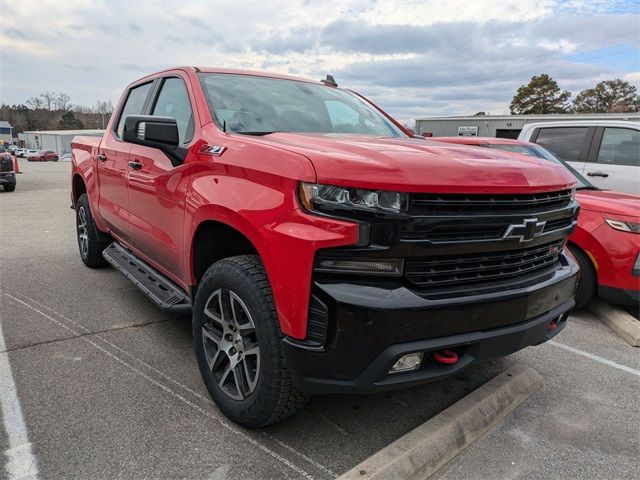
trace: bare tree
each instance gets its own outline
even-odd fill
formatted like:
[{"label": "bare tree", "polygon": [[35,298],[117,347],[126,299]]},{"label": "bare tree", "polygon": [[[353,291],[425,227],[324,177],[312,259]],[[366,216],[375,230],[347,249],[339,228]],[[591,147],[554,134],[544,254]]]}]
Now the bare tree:
[{"label": "bare tree", "polygon": [[113,105],[110,99],[107,101],[97,101],[93,112],[100,114],[101,117],[102,129],[104,129],[106,124],[105,119],[108,122],[109,117],[113,111]]},{"label": "bare tree", "polygon": [[91,107],[83,105],[72,105],[71,104],[70,109],[71,110],[78,113],[87,114],[94,113],[94,109]]},{"label": "bare tree", "polygon": [[42,100],[39,95],[38,97],[31,97],[25,102],[27,106],[35,110],[43,108],[43,105]]},{"label": "bare tree", "polygon": [[59,110],[66,110],[70,109],[71,103],[70,104],[71,98],[71,97],[65,93],[61,92],[56,94],[55,95],[54,104],[56,109]]},{"label": "bare tree", "polygon": [[43,107],[47,109],[48,110],[52,110],[52,108],[56,99],[57,94],[48,90],[40,94],[40,97]]}]

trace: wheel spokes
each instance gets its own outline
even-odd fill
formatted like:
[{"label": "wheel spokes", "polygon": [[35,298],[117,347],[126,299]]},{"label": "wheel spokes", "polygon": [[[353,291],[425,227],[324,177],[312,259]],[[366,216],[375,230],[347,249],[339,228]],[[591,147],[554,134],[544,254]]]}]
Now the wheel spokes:
[{"label": "wheel spokes", "polygon": [[78,213],[78,237],[81,251],[84,256],[88,253],[88,235],[87,220],[86,213],[84,207],[80,207]]},{"label": "wheel spokes", "polygon": [[248,309],[244,303],[235,293],[230,291],[229,296],[231,306],[232,318],[235,325],[241,332],[250,333],[256,329],[252,318],[248,311]]},{"label": "wheel spokes", "polygon": [[238,400],[244,399],[251,395],[257,386],[260,368],[260,351],[257,339],[254,321],[246,305],[238,295],[226,288],[220,288],[213,293],[206,302],[204,310],[205,322],[202,328],[203,344],[205,351],[205,355],[209,369],[218,386],[231,398]]}]

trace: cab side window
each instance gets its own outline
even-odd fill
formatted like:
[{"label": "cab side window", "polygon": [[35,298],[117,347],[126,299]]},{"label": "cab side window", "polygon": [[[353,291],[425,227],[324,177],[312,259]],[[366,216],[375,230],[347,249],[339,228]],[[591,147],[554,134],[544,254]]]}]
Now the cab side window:
[{"label": "cab side window", "polygon": [[597,160],[598,163],[607,164],[613,164],[633,166],[640,166],[640,132],[625,128],[605,128],[599,150]]},{"label": "cab side window", "polygon": [[549,150],[561,159],[565,161],[580,161],[580,153],[584,143],[587,133],[588,127],[551,127],[549,128],[541,128],[534,142]]},{"label": "cab side window", "polygon": [[179,135],[179,141],[181,145],[187,144],[192,140],[194,133],[194,123],[191,105],[185,83],[181,78],[170,77],[164,80],[159,94],[151,115],[170,117],[175,119],[177,123]]},{"label": "cab side window", "polygon": [[120,115],[116,131],[118,138],[122,138],[124,127],[124,122],[127,115],[139,115],[142,113],[145,101],[153,83],[150,82],[131,89],[128,95]]}]

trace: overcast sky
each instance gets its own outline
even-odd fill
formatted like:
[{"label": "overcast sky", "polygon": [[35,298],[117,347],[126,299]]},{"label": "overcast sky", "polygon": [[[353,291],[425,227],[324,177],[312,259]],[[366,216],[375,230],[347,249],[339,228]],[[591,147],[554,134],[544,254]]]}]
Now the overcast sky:
[{"label": "overcast sky", "polygon": [[45,90],[62,91],[70,95],[74,104],[92,105],[98,100],[117,100],[125,84],[148,73],[174,65],[200,65],[265,70],[319,79],[331,72],[339,84],[359,91],[405,122],[420,116],[473,114],[479,110],[495,114],[508,113],[508,106],[516,89],[533,75],[547,72],[574,95],[604,79],[623,78],[640,88],[640,0],[628,1],[423,1],[314,1],[292,0],[276,2],[231,2],[107,1],[103,2],[0,0],[0,103],[21,103]]}]

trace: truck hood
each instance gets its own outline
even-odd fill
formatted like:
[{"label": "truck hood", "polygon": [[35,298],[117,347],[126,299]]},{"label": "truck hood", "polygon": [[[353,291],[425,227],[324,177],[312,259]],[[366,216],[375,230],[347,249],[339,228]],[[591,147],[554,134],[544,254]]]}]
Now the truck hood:
[{"label": "truck hood", "polygon": [[500,150],[440,143],[426,140],[405,138],[383,138],[344,134],[319,134],[275,133],[261,137],[256,137],[256,141],[262,142],[304,155],[311,161],[315,169],[318,182],[355,187],[420,192],[443,193],[530,193],[565,189],[575,185],[575,179],[563,167],[547,161]]},{"label": "truck hood", "polygon": [[636,217],[640,216],[640,196],[626,193],[602,190],[578,190],[576,193],[576,198],[580,204],[582,209],[587,210],[605,213]]}]

